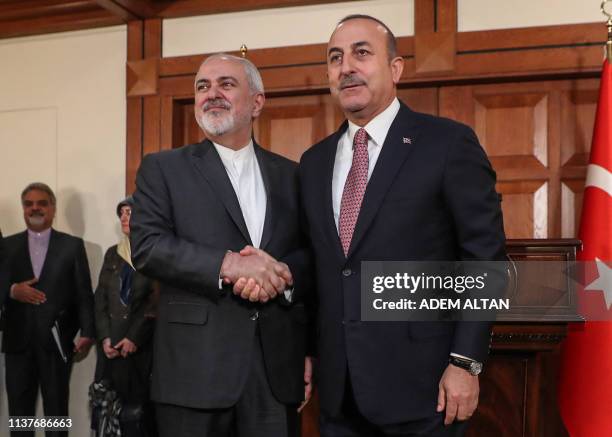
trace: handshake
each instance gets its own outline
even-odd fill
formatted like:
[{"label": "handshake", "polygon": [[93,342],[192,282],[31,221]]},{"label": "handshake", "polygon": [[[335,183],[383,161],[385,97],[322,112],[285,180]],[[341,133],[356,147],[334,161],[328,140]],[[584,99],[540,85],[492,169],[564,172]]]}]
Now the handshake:
[{"label": "handshake", "polygon": [[221,267],[220,276],[225,284],[233,284],[233,293],[253,302],[266,302],[293,286],[293,278],[288,266],[284,263],[278,261],[263,250],[257,249],[251,246],[247,246],[238,253],[228,252],[225,256]]}]

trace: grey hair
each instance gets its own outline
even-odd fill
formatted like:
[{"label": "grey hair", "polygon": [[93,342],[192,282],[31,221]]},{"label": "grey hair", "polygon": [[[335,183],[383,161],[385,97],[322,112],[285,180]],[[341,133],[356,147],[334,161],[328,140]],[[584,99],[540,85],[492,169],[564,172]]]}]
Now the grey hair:
[{"label": "grey hair", "polygon": [[21,193],[21,201],[23,202],[27,194],[31,191],[40,191],[46,193],[49,197],[52,205],[56,205],[56,199],[55,195],[53,191],[47,184],[40,182],[33,182],[28,185]]},{"label": "grey hair", "polygon": [[220,59],[231,60],[239,63],[243,66],[251,92],[254,94],[264,94],[264,85],[260,74],[256,66],[249,60],[245,58],[225,53],[217,53],[219,54],[214,54],[208,57],[201,63],[200,67],[210,61]]}]

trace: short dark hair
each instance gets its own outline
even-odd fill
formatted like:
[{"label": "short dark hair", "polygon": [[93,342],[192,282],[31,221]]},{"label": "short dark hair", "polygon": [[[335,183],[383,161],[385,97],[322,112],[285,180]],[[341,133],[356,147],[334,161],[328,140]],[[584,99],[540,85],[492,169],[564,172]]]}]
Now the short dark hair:
[{"label": "short dark hair", "polygon": [[121,212],[122,208],[127,207],[132,208],[132,207],[134,203],[132,195],[128,195],[127,197],[119,202],[116,207],[116,213],[119,218],[121,218]]},{"label": "short dark hair", "polygon": [[55,195],[53,191],[47,184],[40,182],[33,182],[26,186],[26,188],[22,191],[21,196],[21,201],[23,202],[27,194],[31,191],[40,191],[45,193],[49,196],[51,205],[56,205],[56,199]]},{"label": "short dark hair", "polygon": [[387,48],[389,59],[390,61],[397,56],[397,44],[396,39],[393,33],[390,29],[385,23],[378,19],[372,16],[364,14],[352,14],[346,16],[340,20],[337,24],[337,26],[347,21],[355,19],[364,19],[373,21],[379,24],[386,30],[387,34]]}]

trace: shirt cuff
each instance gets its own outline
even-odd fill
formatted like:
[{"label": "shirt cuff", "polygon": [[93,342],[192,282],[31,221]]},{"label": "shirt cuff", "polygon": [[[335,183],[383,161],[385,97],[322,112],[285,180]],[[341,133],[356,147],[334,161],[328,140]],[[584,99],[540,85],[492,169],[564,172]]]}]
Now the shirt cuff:
[{"label": "shirt cuff", "polygon": [[284,296],[286,300],[290,303],[292,303],[294,290],[294,287],[292,287],[292,288],[284,290]]},{"label": "shirt cuff", "polygon": [[17,284],[15,283],[11,285],[9,293],[9,297],[12,299],[15,299],[14,294],[14,288],[15,288]]},{"label": "shirt cuff", "polygon": [[472,358],[459,354],[452,352],[451,351],[450,355],[455,357],[465,359],[476,362],[478,360],[475,360]]}]

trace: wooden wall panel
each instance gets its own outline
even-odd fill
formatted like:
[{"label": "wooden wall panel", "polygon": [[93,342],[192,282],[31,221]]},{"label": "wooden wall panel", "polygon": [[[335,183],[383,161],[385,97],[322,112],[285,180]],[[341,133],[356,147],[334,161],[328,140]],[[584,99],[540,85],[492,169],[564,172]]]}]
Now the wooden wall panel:
[{"label": "wooden wall panel", "polygon": [[255,124],[255,137],[261,145],[275,152],[283,155],[295,161],[299,161],[302,153],[313,144],[321,140],[334,131],[343,119],[342,114],[336,108],[329,93],[320,95],[285,97],[272,97],[267,99],[263,112]]},{"label": "wooden wall panel", "polygon": [[[263,112],[254,125],[254,136],[262,146],[298,162],[302,153],[309,147],[335,131],[345,118],[342,113],[335,105],[329,93],[315,95],[277,96],[272,95],[267,98]],[[201,141],[204,136],[194,119],[193,98],[182,96],[175,99],[166,95],[161,112],[161,125],[172,126],[171,132],[162,135],[161,149],[179,147],[183,145]],[[438,92],[436,88],[405,88],[398,91],[399,97],[416,110],[433,114],[437,114],[437,98]],[[180,80],[181,90],[186,86],[187,80]]]},{"label": "wooden wall panel", "polygon": [[574,237],[576,233],[597,97],[598,81],[594,79],[528,81],[493,84],[440,87],[440,115],[459,120],[473,127],[488,155],[498,177],[498,190],[503,196],[502,206],[507,236],[511,238],[547,238]]},{"label": "wooden wall panel", "polygon": [[[486,370],[481,377],[481,387],[480,400],[477,412],[473,419],[471,430],[478,429],[478,435],[468,430],[467,437],[495,436],[500,437],[514,437],[523,435],[522,418],[526,407],[525,402],[525,385],[516,382],[526,380],[528,373],[529,358],[518,359],[516,355],[502,352],[493,354],[487,362]],[[504,411],[506,422],[500,434],[500,411]]]},{"label": "wooden wall panel", "polygon": [[524,181],[498,182],[497,191],[502,194],[502,210],[504,217],[504,226],[507,238],[546,238],[547,232],[546,221],[547,223],[546,192],[546,181]]}]

